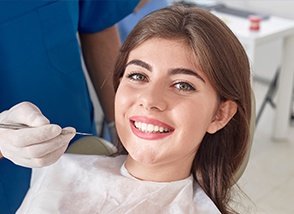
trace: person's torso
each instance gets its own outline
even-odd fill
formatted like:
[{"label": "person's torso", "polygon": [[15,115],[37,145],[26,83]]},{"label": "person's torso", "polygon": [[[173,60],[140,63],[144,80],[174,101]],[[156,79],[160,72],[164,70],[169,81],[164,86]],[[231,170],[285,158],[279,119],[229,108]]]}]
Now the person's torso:
[{"label": "person's torso", "polygon": [[[197,213],[205,207],[205,212],[200,213],[218,213],[216,208],[211,201],[198,186],[195,194],[194,189],[192,176],[183,180],[171,182],[157,182],[143,181],[129,176],[120,170],[126,156],[119,156],[114,158],[100,156],[70,155],[66,154],[57,163],[45,169],[38,169],[33,172],[33,184],[23,204],[18,213],[28,213],[32,214],[36,213],[72,213],[76,212],[83,213],[135,213],[177,213]],[[198,204],[196,201],[202,201]]]},{"label": "person's torso", "polygon": [[62,126],[73,126],[79,130],[85,132],[89,132],[93,131],[92,116],[92,108],[81,64],[80,52],[77,38],[78,18],[79,12],[78,1],[12,1],[5,4],[0,2],[1,11],[0,20],[0,56],[1,58],[0,111],[6,110],[17,103],[23,101],[28,101],[32,102],[38,106],[44,114],[52,123],[56,123]]}]

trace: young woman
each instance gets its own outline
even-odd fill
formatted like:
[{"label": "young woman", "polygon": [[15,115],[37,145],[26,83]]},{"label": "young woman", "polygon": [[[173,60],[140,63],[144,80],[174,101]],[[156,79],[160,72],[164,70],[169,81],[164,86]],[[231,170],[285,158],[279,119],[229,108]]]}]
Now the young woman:
[{"label": "young woman", "polygon": [[[153,13],[141,21],[131,33],[121,49],[114,75],[114,83],[117,90],[116,99],[116,126],[124,146],[129,153],[126,163],[129,171],[137,171],[138,177],[143,176],[145,171],[149,180],[160,180],[161,176],[167,180],[180,179],[192,173],[195,179],[217,206],[221,213],[231,213],[228,204],[230,197],[230,188],[234,180],[234,175],[241,165],[248,146],[249,129],[251,110],[251,95],[250,72],[249,63],[245,52],[238,40],[226,25],[210,13],[190,6],[176,6]],[[157,173],[143,167],[147,166],[160,166]],[[158,135],[156,126],[163,128],[163,133]],[[137,102],[141,105],[142,109],[134,109]],[[160,169],[164,164],[168,167]],[[165,175],[173,175],[167,179]],[[126,129],[126,123],[131,127]]]},{"label": "young woman", "polygon": [[235,213],[229,206],[231,185],[234,181],[234,175],[241,165],[247,150],[251,109],[250,69],[246,54],[238,40],[223,22],[207,11],[190,6],[175,5],[147,15],[133,30],[122,47],[118,58],[114,75],[114,81],[116,92],[115,107],[116,125],[119,136],[127,155],[119,155],[115,157],[73,155],[65,155],[55,164],[46,168],[34,170],[31,188],[18,212],[27,213],[142,213]]}]

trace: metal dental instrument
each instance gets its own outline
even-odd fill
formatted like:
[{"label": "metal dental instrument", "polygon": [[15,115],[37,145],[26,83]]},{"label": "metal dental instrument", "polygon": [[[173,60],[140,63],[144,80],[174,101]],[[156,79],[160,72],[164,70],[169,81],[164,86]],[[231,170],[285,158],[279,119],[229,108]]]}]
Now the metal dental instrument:
[{"label": "metal dental instrument", "polygon": [[[29,126],[25,124],[19,123],[0,123],[0,128],[8,129],[17,130],[25,128],[35,128],[30,126]],[[82,132],[77,132],[74,134],[86,136],[90,136],[94,134]],[[61,134],[66,134],[70,131],[62,130]]]}]

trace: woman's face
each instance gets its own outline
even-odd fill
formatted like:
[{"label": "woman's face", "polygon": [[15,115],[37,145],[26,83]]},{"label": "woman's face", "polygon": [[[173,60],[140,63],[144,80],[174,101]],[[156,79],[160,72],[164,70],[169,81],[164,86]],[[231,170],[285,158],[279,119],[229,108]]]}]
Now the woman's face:
[{"label": "woman's face", "polygon": [[116,94],[115,103],[115,107],[116,125],[119,136],[124,146],[127,150],[132,161],[145,165],[154,166],[175,166],[180,163],[181,167],[186,167],[190,169],[194,157],[202,139],[206,132],[210,130],[213,122],[218,103],[217,95],[204,73],[196,67],[195,58],[193,59],[192,51],[181,40],[170,40],[154,38],[146,41],[131,51],[128,60],[127,65]]}]

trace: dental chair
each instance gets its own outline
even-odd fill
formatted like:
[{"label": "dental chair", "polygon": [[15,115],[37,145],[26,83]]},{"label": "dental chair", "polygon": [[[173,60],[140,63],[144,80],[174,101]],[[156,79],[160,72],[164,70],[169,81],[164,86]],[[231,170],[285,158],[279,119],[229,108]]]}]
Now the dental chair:
[{"label": "dental chair", "polygon": [[[67,153],[76,154],[97,155],[105,155],[109,156],[112,155],[117,152],[117,148],[111,143],[101,138],[94,136],[87,136],[79,139],[75,142],[67,149]],[[245,170],[248,163],[251,149],[252,145],[255,127],[256,112],[255,101],[255,97],[253,91],[252,92],[252,111],[250,125],[250,132],[248,150],[245,157],[243,164],[241,165],[234,178],[234,179],[236,183],[242,175]]]},{"label": "dental chair", "polygon": [[70,145],[66,152],[67,153],[76,154],[95,155],[104,155],[109,156],[117,152],[117,148],[111,143],[103,139],[96,136],[86,136],[79,139]]}]

